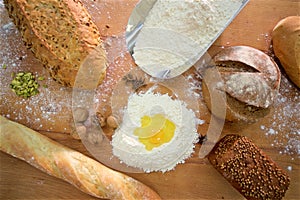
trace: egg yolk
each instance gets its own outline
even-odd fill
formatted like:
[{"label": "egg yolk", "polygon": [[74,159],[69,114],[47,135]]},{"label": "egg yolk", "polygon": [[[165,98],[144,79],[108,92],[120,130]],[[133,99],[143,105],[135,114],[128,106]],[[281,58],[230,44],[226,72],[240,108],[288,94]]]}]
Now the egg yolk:
[{"label": "egg yolk", "polygon": [[170,142],[174,135],[174,134],[176,127],[174,123],[167,119],[161,114],[157,114],[153,116],[145,116],[141,118],[141,127],[136,128],[134,131],[134,135],[138,136],[140,142],[145,145],[146,150],[151,151],[153,148],[161,146],[162,144]]}]

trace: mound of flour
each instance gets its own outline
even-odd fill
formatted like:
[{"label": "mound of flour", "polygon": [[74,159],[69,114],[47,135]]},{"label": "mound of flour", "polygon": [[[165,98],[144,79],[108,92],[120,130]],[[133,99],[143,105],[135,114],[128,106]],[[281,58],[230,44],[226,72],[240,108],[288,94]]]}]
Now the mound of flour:
[{"label": "mound of flour", "polygon": [[[196,129],[197,120],[193,110],[188,110],[183,102],[179,100],[174,100],[166,94],[165,95],[155,94],[151,92],[148,92],[143,94],[132,94],[129,98],[127,107],[124,112],[123,121],[120,126],[115,132],[112,139],[113,153],[116,156],[123,162],[129,166],[140,168],[146,172],[159,171],[165,172],[166,171],[171,170],[179,163],[184,163],[184,160],[191,156],[194,151],[195,144],[198,140],[199,136]],[[171,141],[153,149],[150,151],[146,150],[143,144],[139,142],[138,137],[134,135],[134,131],[136,128],[141,126],[140,121],[141,118],[146,115],[154,115],[157,114],[164,114],[166,118],[173,122],[176,126],[174,135]]]}]

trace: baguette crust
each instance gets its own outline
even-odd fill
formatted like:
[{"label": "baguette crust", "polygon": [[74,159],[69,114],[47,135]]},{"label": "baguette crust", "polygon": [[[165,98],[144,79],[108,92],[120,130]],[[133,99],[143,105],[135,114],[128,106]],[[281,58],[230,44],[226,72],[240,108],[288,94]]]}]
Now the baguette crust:
[{"label": "baguette crust", "polygon": [[97,46],[98,52],[97,63],[102,73],[99,79],[99,85],[104,78],[106,66],[106,57],[104,49],[101,45],[100,34],[96,26],[92,21],[90,16],[80,1],[70,0],[65,0],[61,1],[55,0],[33,0],[29,1],[23,0],[3,0],[8,11],[9,15],[13,20],[16,26],[21,33],[24,43],[44,65],[49,72],[52,78],[65,86],[73,86],[76,76],[78,70],[87,55],[89,55]]},{"label": "baguette crust", "polygon": [[70,149],[20,124],[18,124],[0,116],[0,150],[25,161],[37,168],[55,177],[65,180],[84,192],[93,196],[101,198],[118,199],[160,199],[157,193],[156,193],[148,187],[134,179],[128,176],[110,169],[96,161],[76,151]]}]

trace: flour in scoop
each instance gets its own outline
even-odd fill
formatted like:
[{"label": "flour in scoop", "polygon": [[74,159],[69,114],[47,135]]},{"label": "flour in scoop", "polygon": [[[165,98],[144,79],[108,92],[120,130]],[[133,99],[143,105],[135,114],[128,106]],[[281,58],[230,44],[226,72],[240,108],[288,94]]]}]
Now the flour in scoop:
[{"label": "flour in scoop", "polygon": [[150,11],[138,36],[135,44],[133,56],[137,64],[147,73],[156,77],[160,77],[160,72],[167,70],[176,71],[174,75],[179,75],[193,65],[208,48],[230,21],[230,20],[242,5],[242,0],[190,0],[186,1],[176,0],[158,0]]}]

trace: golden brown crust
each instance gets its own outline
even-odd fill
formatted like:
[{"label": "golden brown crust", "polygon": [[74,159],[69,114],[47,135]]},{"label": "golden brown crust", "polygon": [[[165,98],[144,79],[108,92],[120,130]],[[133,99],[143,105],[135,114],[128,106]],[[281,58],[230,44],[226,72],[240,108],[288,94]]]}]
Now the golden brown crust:
[{"label": "golden brown crust", "polygon": [[30,1],[20,0],[5,0],[4,2],[10,16],[13,20],[21,34],[25,44],[46,67],[54,79],[65,86],[73,86],[76,76],[78,70],[87,55],[88,55],[97,47],[102,49],[101,54],[102,59],[100,59],[98,63],[103,69],[102,77],[99,77],[100,82],[104,79],[106,63],[105,53],[101,45],[100,34],[96,26],[92,21],[90,16],[80,1],[66,0],[61,1],[55,0],[34,0]]},{"label": "golden brown crust", "polygon": [[274,28],[272,33],[273,47],[275,55],[277,56],[286,72],[290,79],[300,88],[300,16],[289,16],[289,17],[282,19]]},{"label": "golden brown crust", "polygon": [[0,117],[0,150],[25,161],[39,169],[51,175],[64,180],[70,183],[84,192],[93,196],[101,198],[118,199],[160,199],[159,195],[143,184],[128,176],[110,169],[96,161],[80,153],[63,146],[36,132],[24,126],[11,121],[1,116]]},{"label": "golden brown crust", "polygon": [[237,135],[226,135],[215,146],[208,156],[208,158],[211,163],[224,177],[235,188],[248,199],[256,200],[257,199],[282,199],[290,184],[290,179],[287,173],[278,167],[274,161],[273,161],[267,156],[254,144],[246,137]]}]

